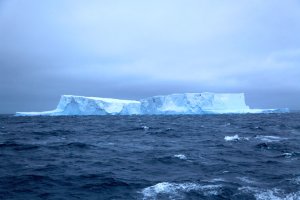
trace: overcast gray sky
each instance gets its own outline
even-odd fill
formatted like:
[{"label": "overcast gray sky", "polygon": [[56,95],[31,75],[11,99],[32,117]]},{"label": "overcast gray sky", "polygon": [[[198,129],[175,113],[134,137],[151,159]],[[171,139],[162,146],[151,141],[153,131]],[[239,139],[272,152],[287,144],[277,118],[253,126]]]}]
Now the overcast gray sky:
[{"label": "overcast gray sky", "polygon": [[134,99],[155,95],[185,92],[245,92],[248,105],[254,108],[288,107],[300,110],[300,0],[225,0],[153,0],[149,1],[129,0],[0,0],[0,113],[13,113],[17,111],[40,111],[55,108],[61,94],[67,94]]}]

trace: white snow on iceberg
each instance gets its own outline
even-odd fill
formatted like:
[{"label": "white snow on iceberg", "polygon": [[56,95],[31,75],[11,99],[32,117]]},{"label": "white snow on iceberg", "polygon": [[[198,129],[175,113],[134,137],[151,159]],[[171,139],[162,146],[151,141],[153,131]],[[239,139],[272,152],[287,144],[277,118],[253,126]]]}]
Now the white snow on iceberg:
[{"label": "white snow on iceberg", "polygon": [[207,92],[203,93],[194,93],[174,94],[163,96],[156,96],[147,98],[141,100],[141,112],[144,114],[195,114],[234,113],[244,113],[249,112],[250,108],[245,104],[244,94],[240,93],[234,94],[224,94],[210,93]]},{"label": "white snow on iceberg", "polygon": [[38,112],[17,112],[16,115],[19,116],[25,116],[46,115],[92,115],[131,115],[140,113],[140,102],[132,100],[123,100],[107,98],[89,97],[77,96],[67,95],[63,95],[61,98],[59,103],[56,109],[52,111]]},{"label": "white snow on iceberg", "polygon": [[211,93],[206,92],[202,93],[192,93],[174,94],[162,96],[156,96],[143,99],[139,101],[131,100],[125,100],[106,98],[77,96],[69,95],[63,95],[56,109],[52,111],[38,112],[16,112],[17,116],[55,115],[159,115],[182,114],[215,114],[238,113],[265,113],[284,112],[288,112],[288,109],[250,109],[245,102],[245,98],[243,93],[226,94],[218,93]]}]

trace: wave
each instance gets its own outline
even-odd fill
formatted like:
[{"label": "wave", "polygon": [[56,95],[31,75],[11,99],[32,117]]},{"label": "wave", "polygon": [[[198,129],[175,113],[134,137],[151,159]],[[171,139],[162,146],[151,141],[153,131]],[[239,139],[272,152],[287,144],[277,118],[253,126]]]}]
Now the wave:
[{"label": "wave", "polygon": [[300,199],[300,191],[288,193],[284,193],[284,191],[276,188],[272,189],[261,189],[253,187],[242,187],[238,189],[244,193],[249,193],[253,195],[257,200],[296,200]]},{"label": "wave", "polygon": [[113,187],[127,187],[131,186],[127,183],[114,178],[104,178],[106,179],[102,179],[98,182],[90,183],[86,183],[81,186],[81,188],[92,190],[110,189]]},{"label": "wave", "polygon": [[72,130],[62,129],[52,130],[48,130],[40,129],[42,130],[37,130],[30,132],[34,135],[45,136],[56,136],[71,135],[76,134],[76,132]]},{"label": "wave", "polygon": [[148,130],[150,128],[147,126],[142,126],[143,131],[144,130]]},{"label": "wave", "polygon": [[0,143],[0,149],[11,148],[17,151],[28,150],[35,150],[39,148],[39,146],[37,145],[31,144],[27,144],[12,142],[6,142],[4,143]]},{"label": "wave", "polygon": [[178,183],[162,182],[155,185],[146,188],[142,190],[143,198],[143,200],[154,199],[160,198],[162,197],[172,199],[182,199],[188,194],[186,193],[192,192],[204,195],[205,196],[219,195],[219,189],[223,186],[219,185],[203,185],[196,183],[186,182],[188,183]]},{"label": "wave", "polygon": [[291,158],[300,156],[300,153],[298,152],[287,152],[283,153],[276,157],[282,158],[280,157],[287,158]]},{"label": "wave", "polygon": [[177,154],[175,155],[174,156],[174,157],[182,160],[186,160],[188,158],[183,154]]},{"label": "wave", "polygon": [[[269,142],[267,143],[278,142],[283,140],[287,140],[287,138],[277,136],[267,135],[256,135],[254,138],[254,139],[259,140],[263,142]],[[233,141],[248,140],[251,138],[247,137],[241,137],[237,134],[236,134],[232,136],[225,136],[224,139],[226,141]]]},{"label": "wave", "polygon": [[247,177],[237,177],[237,179],[245,183],[250,184],[256,184],[257,182]]},{"label": "wave", "polygon": [[237,133],[236,135],[230,136],[225,136],[224,139],[226,141],[234,141],[245,140],[249,140],[249,138],[247,137],[239,137],[239,136]]},{"label": "wave", "polygon": [[225,136],[224,139],[226,141],[236,141],[240,140],[240,138],[237,134],[233,136]]},{"label": "wave", "polygon": [[260,140],[264,142],[278,142],[282,140],[286,140],[288,138],[284,138],[277,136],[270,136],[258,135],[254,138]]},{"label": "wave", "polygon": [[298,185],[300,185],[300,176],[296,177],[293,179],[292,178],[292,182]]},{"label": "wave", "polygon": [[69,142],[67,143],[54,143],[50,145],[47,146],[48,148],[53,149],[88,149],[96,147],[95,145],[85,143],[81,142]]}]

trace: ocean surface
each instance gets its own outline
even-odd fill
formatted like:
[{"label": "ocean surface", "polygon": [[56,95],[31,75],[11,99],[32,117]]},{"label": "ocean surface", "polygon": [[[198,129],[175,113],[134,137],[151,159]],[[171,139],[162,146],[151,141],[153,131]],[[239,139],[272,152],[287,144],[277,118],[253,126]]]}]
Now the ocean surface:
[{"label": "ocean surface", "polygon": [[162,199],[223,199],[296,200],[300,199],[300,113],[290,113],[288,114],[261,114],[192,116],[188,115],[170,116],[93,116],[41,117],[19,117],[4,115],[0,115],[0,199],[20,199],[24,200],[45,199],[141,199],[147,200]]}]

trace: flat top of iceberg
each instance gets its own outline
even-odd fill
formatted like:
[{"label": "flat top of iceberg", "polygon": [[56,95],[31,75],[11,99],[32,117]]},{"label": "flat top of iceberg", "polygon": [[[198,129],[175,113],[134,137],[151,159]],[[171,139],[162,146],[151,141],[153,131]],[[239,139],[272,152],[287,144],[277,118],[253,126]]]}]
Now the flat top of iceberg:
[{"label": "flat top of iceberg", "polygon": [[81,98],[101,101],[109,103],[139,103],[139,101],[133,100],[116,99],[110,98],[94,97],[79,96],[73,95],[62,95],[62,97],[71,98]]},{"label": "flat top of iceberg", "polygon": [[207,92],[188,92],[184,93],[175,93],[164,95],[157,95],[149,97],[147,98],[160,97],[170,96],[174,96],[181,95],[179,96],[186,95],[192,95],[190,96],[197,95],[232,95],[230,96],[235,95],[244,95],[244,93],[243,92],[237,93],[223,93]]}]

